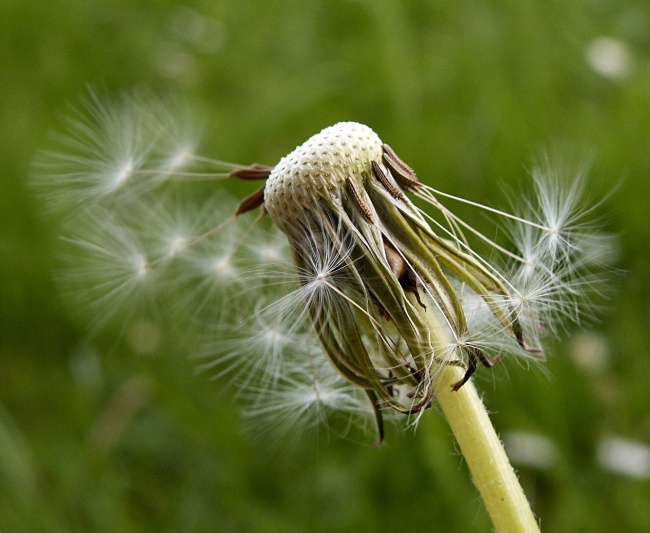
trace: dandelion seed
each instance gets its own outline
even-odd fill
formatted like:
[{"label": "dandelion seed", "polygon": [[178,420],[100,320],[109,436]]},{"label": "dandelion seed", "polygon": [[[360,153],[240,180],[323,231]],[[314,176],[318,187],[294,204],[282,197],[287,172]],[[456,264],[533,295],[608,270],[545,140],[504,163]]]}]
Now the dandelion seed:
[{"label": "dandelion seed", "polygon": [[81,219],[75,218],[71,224],[73,230],[66,239],[68,256],[73,260],[72,266],[60,277],[65,288],[81,306],[81,310],[91,309],[92,322],[97,328],[136,312],[136,307],[142,308],[151,306],[154,299],[154,274],[145,251],[134,233],[114,219],[110,213],[94,209],[92,215],[88,214]]},{"label": "dandelion seed", "polygon": [[[211,372],[214,378],[228,375],[237,381],[242,388],[248,388],[252,383],[270,385],[287,373],[286,368],[297,360],[301,360],[310,348],[311,344],[308,337],[288,323],[288,318],[273,311],[272,307],[264,305],[264,301],[258,298],[254,301],[249,317],[242,321],[240,315],[225,317],[215,324],[213,334],[208,337],[213,340],[206,343],[199,358],[205,361],[200,364],[199,370]],[[239,298],[239,306],[247,306],[252,299]]]},{"label": "dandelion seed", "polygon": [[[304,430],[316,427],[331,427],[331,417],[338,413],[344,413],[349,416],[362,418],[367,417],[368,409],[357,389],[345,381],[331,366],[312,360],[307,360],[299,367],[288,369],[279,379],[274,388],[248,389],[248,394],[252,395],[252,400],[249,406],[243,411],[255,431],[262,434],[272,431],[276,433],[280,432],[288,438],[297,438],[295,428],[300,427]],[[341,431],[345,432],[349,426],[344,424]]]},{"label": "dandelion seed", "polygon": [[150,191],[170,181],[211,179],[227,175],[237,166],[196,156],[197,139],[201,130],[194,115],[180,102],[171,98],[160,101],[145,93],[124,94],[105,103],[103,95],[90,91],[83,105],[67,119],[68,132],[64,134],[53,134],[55,149],[42,152],[34,163],[39,177],[33,182],[48,200],[47,206],[54,211],[69,211],[91,203],[109,203],[118,204]]}]

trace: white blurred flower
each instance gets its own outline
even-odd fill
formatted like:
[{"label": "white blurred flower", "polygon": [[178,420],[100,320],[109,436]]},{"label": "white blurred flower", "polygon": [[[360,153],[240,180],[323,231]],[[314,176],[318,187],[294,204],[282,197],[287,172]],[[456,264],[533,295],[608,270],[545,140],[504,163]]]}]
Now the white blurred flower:
[{"label": "white blurred flower", "polygon": [[601,36],[594,39],[587,45],[585,53],[588,64],[597,73],[607,78],[619,80],[628,77],[632,70],[633,64],[631,54],[626,44],[620,40],[610,37]]},{"label": "white blurred flower", "polygon": [[526,431],[508,431],[502,437],[505,449],[511,461],[516,464],[519,464],[538,469],[547,469],[553,467],[557,462],[559,457],[559,453],[556,445],[549,438],[537,433]]},{"label": "white blurred flower", "polygon": [[597,453],[598,464],[605,470],[624,476],[640,479],[650,479],[650,446],[644,443],[625,438],[614,436],[608,436],[602,438],[598,444]]}]

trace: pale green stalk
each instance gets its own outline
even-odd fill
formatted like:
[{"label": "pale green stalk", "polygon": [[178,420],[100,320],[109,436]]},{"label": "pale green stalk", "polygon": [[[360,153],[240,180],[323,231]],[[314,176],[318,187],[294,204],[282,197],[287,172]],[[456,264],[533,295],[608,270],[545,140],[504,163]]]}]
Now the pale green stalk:
[{"label": "pale green stalk", "polygon": [[[540,532],[539,527],[516,475],[507,457],[502,444],[490,420],[486,409],[471,380],[463,385],[459,390],[453,391],[451,387],[463,377],[464,369],[456,366],[448,365],[440,365],[438,369],[434,369],[436,377],[434,381],[434,394],[437,402],[451,428],[472,476],[475,485],[479,491],[497,533],[515,533]],[[414,295],[408,294],[414,304],[414,309],[418,309],[429,329],[432,343],[438,343],[442,346],[447,335],[433,313],[428,313],[415,303]]]}]

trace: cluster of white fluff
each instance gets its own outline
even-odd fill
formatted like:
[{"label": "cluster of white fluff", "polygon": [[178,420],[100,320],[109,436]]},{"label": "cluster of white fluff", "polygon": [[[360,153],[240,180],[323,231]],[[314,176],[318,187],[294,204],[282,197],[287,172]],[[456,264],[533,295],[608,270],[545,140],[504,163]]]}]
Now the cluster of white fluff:
[{"label": "cluster of white fluff", "polygon": [[[373,414],[363,390],[350,384],[327,360],[312,327],[307,307],[319,307],[325,315],[337,311],[331,297],[345,286],[351,260],[340,249],[317,247],[302,250],[304,268],[295,270],[285,236],[259,211],[234,217],[237,202],[224,195],[217,181],[227,178],[237,166],[197,155],[198,135],[190,113],[178,102],[131,94],[110,100],[90,94],[82,107],[68,118],[65,134],[55,136],[56,149],[41,154],[37,163],[37,182],[50,210],[63,215],[64,267],[60,275],[65,291],[93,329],[120,328],[124,330],[144,319],[159,326],[158,335],[172,324],[172,335],[190,334],[200,340],[201,346],[195,353],[198,367],[216,378],[226,378],[235,384],[245,412],[264,429],[281,425],[294,433],[298,424],[308,427],[333,420],[337,414],[372,420]],[[511,246],[493,243],[493,257],[479,260],[508,287],[517,317],[523,322],[531,348],[541,348],[541,337],[569,319],[576,321],[584,315],[584,296],[599,280],[593,270],[604,262],[608,243],[590,224],[582,202],[583,174],[568,176],[549,158],[533,170],[534,192],[529,200],[519,200],[513,216],[487,207],[483,209],[503,219],[511,238]],[[476,346],[491,355],[520,354],[537,357],[537,350],[524,350],[503,329],[480,297],[459,282],[457,287],[469,326],[465,338],[458,338],[450,328],[449,352],[436,357],[452,360],[459,346]],[[416,193],[443,214],[442,220],[422,213],[441,237],[470,252],[469,239],[488,239],[459,220],[439,200],[446,195],[425,185]]]},{"label": "cluster of white fluff", "polygon": [[[432,226],[467,250],[472,249],[460,235],[461,229],[490,245],[495,252],[487,259],[480,259],[483,264],[504,282],[510,293],[502,302],[510,306],[524,328],[524,337],[530,350],[522,349],[495,320],[484,301],[465,287],[458,287],[469,324],[470,339],[454,339],[460,345],[467,343],[480,346],[485,352],[494,356],[515,355],[520,360],[544,360],[543,346],[545,337],[559,334],[572,324],[588,323],[595,317],[609,290],[606,283],[615,255],[613,235],[602,231],[600,222],[594,215],[601,203],[588,204],[585,193],[588,166],[564,148],[556,146],[550,152],[544,152],[532,167],[526,193],[513,195],[511,212],[502,211],[442,192],[426,185],[418,195],[439,209],[447,220],[447,226],[429,217]],[[448,208],[440,203],[439,198],[446,198],[477,207],[495,218],[493,228],[502,229],[502,238],[498,243],[456,217]]]}]

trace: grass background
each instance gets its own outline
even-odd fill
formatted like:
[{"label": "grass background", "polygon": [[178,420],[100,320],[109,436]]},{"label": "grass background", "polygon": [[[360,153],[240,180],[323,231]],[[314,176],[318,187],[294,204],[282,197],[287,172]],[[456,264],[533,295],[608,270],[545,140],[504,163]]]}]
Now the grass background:
[{"label": "grass background", "polygon": [[[558,459],[548,468],[516,467],[545,532],[647,531],[650,520],[650,481],[605,471],[597,460],[598,443],[609,434],[650,443],[650,267],[648,217],[650,198],[650,8],[646,1],[606,0],[494,2],[461,0],[453,2],[371,0],[287,1],[214,0],[206,1],[83,0],[31,1],[0,0],[0,323],[0,531],[489,531],[489,522],[443,420],[432,409],[416,434],[390,429],[386,444],[377,449],[327,436],[305,439],[292,454],[271,454],[241,431],[241,422],[219,383],[195,376],[186,354],[138,356],[108,336],[91,342],[83,325],[62,306],[51,276],[58,231],[26,184],[34,154],[47,143],[47,132],[90,83],[116,92],[138,86],[180,93],[201,109],[207,123],[203,154],[240,163],[272,163],[321,128],[344,119],[370,124],[418,173],[421,179],[449,192],[487,203],[503,201],[500,185],[522,182],[535,149],[553,142],[569,142],[595,154],[589,189],[596,199],[617,187],[602,209],[609,230],[620,235],[618,288],[600,322],[586,327],[606,356],[605,364],[589,371],[575,357],[578,333],[572,331],[554,345],[545,372],[507,362],[477,380],[499,431],[531,431],[548,437],[555,445]],[[591,68],[585,55],[588,45],[603,34],[621,40],[630,51],[631,69],[622,79],[608,79]],[[456,211],[476,224],[482,219],[470,209]]]}]

